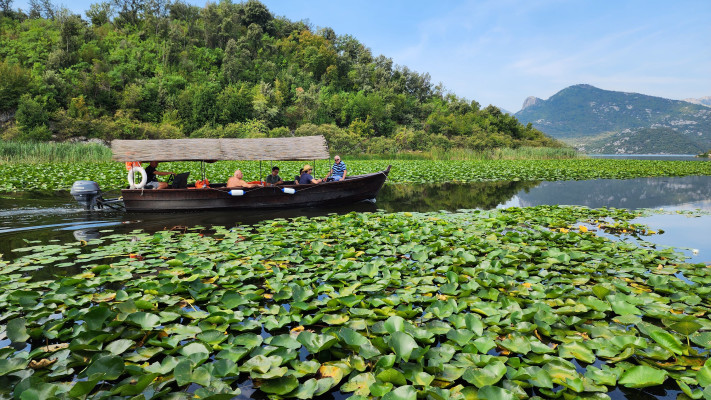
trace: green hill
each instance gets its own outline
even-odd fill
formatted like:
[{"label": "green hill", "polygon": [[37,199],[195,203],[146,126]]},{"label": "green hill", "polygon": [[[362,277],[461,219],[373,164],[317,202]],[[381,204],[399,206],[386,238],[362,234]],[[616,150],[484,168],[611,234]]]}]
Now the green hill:
[{"label": "green hill", "polygon": [[230,1],[210,2],[203,8],[179,2],[120,0],[92,4],[86,19],[49,5],[49,1],[35,2],[30,12],[0,12],[0,115],[0,133],[3,139],[36,140],[64,140],[79,137],[109,140],[116,138],[254,137],[324,134],[334,151],[379,152],[457,148],[474,149],[544,145],[557,146],[561,144],[493,106],[481,107],[478,103],[447,94],[430,82],[430,76],[393,63],[389,57],[375,55],[354,37],[325,28],[317,31],[305,23],[275,16],[258,0],[235,4]]},{"label": "green hill", "polygon": [[515,114],[520,121],[529,123],[549,135],[590,152],[619,153],[696,153],[711,148],[711,109],[684,101],[680,101],[634,93],[617,92],[599,89],[589,85],[575,85],[560,91],[546,100],[528,98],[523,109]]}]

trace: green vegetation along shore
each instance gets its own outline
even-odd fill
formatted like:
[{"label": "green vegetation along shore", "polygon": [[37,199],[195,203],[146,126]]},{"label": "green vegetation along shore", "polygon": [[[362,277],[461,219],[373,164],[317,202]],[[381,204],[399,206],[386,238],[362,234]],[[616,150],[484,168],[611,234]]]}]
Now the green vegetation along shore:
[{"label": "green vegetation along shore", "polygon": [[[389,165],[393,165],[388,179],[388,183],[423,183],[543,180],[547,181],[605,179],[627,179],[645,177],[702,175],[711,175],[711,163],[691,161],[626,160],[606,159],[522,160],[481,160],[459,161],[409,160],[346,160],[350,174],[368,173],[384,169]],[[99,163],[43,163],[39,164],[13,163],[3,165],[0,171],[0,192],[43,190],[68,190],[75,180],[94,180],[105,190],[122,188],[127,185],[125,165],[115,162]],[[220,162],[206,165],[206,175],[211,182],[224,182],[238,168],[242,169],[247,180],[257,180],[260,175],[265,176],[273,163],[265,162]],[[192,180],[201,178],[200,163],[176,163],[161,163],[161,170],[180,172],[190,171]],[[291,177],[297,174],[302,163],[294,162],[279,162],[282,177]],[[316,162],[315,174],[319,176],[327,174],[328,161]]]},{"label": "green vegetation along shore", "polygon": [[[89,243],[37,244],[15,250],[18,256],[11,261],[0,260],[0,300],[7,337],[14,345],[0,350],[0,396],[22,398],[199,398],[228,399],[241,394],[251,397],[311,399],[341,391],[359,400],[576,398],[609,399],[609,392],[642,389],[661,394],[671,384],[692,399],[711,399],[711,302],[711,269],[703,264],[685,264],[679,252],[612,239],[654,234],[650,228],[628,222],[638,214],[620,210],[548,207],[450,213],[354,213],[324,217],[266,221],[253,226],[109,235]],[[31,275],[50,267],[58,277],[48,280]]]},{"label": "green vegetation along shore", "polygon": [[558,146],[562,144],[496,108],[463,99],[430,82],[430,76],[393,63],[390,58],[374,54],[356,38],[327,28],[316,30],[305,23],[274,16],[262,3],[252,0],[234,5],[231,1],[209,2],[202,8],[183,3],[119,0],[92,4],[85,19],[47,1],[34,2],[28,12],[16,12],[8,7],[0,13],[0,122],[2,140],[65,140],[75,137],[108,139],[131,139],[201,137],[272,137],[323,134],[334,151],[349,153],[385,153],[394,149],[414,151],[530,146]]}]

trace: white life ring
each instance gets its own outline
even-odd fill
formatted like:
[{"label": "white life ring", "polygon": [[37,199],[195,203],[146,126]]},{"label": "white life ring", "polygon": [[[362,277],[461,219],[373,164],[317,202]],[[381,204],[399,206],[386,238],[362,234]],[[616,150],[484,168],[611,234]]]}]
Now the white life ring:
[{"label": "white life ring", "polygon": [[[147,179],[147,175],[145,169],[141,167],[133,167],[128,171],[128,175],[127,179],[131,189],[142,189],[146,185]],[[140,172],[141,176],[141,180],[139,184],[135,184],[134,175],[135,175],[134,171]]]}]

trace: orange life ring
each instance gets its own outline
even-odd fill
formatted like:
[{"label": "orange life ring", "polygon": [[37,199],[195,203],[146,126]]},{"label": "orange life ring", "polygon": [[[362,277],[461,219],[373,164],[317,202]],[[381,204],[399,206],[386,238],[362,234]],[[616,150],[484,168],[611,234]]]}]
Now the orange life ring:
[{"label": "orange life ring", "polygon": [[125,162],[125,166],[127,171],[132,169],[134,167],[141,167],[141,162],[137,161],[132,161],[134,162]]}]

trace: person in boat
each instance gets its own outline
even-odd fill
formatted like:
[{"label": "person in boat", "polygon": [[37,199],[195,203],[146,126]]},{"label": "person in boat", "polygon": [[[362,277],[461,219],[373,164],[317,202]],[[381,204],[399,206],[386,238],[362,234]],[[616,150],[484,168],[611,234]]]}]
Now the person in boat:
[{"label": "person in boat", "polygon": [[168,183],[164,182],[158,181],[157,176],[175,175],[175,172],[158,171],[157,168],[160,162],[154,161],[150,161],[149,166],[145,168],[146,176],[147,174],[147,182],[144,188],[147,189],[165,189],[169,187]]},{"label": "person in boat", "polygon": [[278,166],[274,166],[270,175],[267,176],[265,180],[267,184],[274,185],[282,184],[283,182],[282,178],[278,175],[280,170]]},{"label": "person in boat", "polygon": [[242,187],[249,188],[259,186],[256,184],[250,184],[243,180],[243,174],[241,170],[237,169],[232,177],[229,178],[226,185],[228,187]]},{"label": "person in boat", "polygon": [[314,170],[313,169],[310,165],[306,164],[303,168],[299,180],[299,184],[315,184],[320,183],[323,181],[320,179],[315,179],[310,173]]},{"label": "person in boat", "polygon": [[331,169],[326,177],[326,181],[339,181],[345,179],[347,175],[347,170],[346,165],[341,159],[339,155],[334,156],[334,163]]}]

